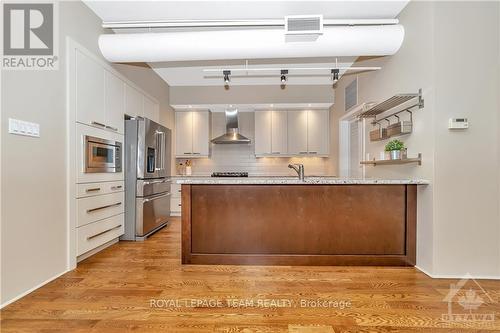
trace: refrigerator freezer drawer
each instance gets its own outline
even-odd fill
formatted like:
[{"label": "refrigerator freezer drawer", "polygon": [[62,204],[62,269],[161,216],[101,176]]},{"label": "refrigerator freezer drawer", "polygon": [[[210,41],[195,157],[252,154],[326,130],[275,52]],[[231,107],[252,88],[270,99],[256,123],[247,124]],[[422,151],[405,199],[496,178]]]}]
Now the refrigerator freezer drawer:
[{"label": "refrigerator freezer drawer", "polygon": [[168,221],[170,214],[170,193],[166,192],[158,195],[141,198],[136,198],[136,236],[142,237]]}]

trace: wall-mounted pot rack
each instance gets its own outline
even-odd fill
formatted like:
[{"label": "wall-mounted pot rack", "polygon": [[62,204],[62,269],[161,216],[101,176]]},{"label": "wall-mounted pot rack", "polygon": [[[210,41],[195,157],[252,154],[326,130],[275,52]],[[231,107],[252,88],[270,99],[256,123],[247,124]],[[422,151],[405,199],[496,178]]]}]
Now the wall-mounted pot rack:
[{"label": "wall-mounted pot rack", "polygon": [[424,107],[424,100],[422,96],[422,89],[419,89],[419,92],[415,94],[397,94],[386,100],[373,106],[361,114],[360,113],[360,117],[363,118],[375,117],[380,114],[395,108],[404,104],[414,99],[416,99],[415,103],[411,104],[396,112],[383,118],[379,119],[380,120],[387,118],[394,115],[408,110],[414,107],[418,106],[420,109]]},{"label": "wall-mounted pot rack", "polygon": [[[374,118],[371,125],[378,125],[379,128],[370,132],[371,141],[377,141],[384,140],[391,137],[409,134],[412,132],[413,113],[412,113],[411,109],[418,106],[419,109],[424,107],[424,101],[422,95],[422,89],[419,89],[419,92],[415,94],[398,94],[382,102],[375,105],[358,116],[361,118],[366,118],[370,117]],[[397,111],[377,119],[377,115],[402,106],[404,106]],[[410,121],[401,121],[399,115],[404,112],[408,112],[410,115]],[[388,124],[387,128],[382,128],[381,122],[385,120]],[[397,118],[397,122],[392,124],[389,119],[393,117]],[[407,102],[411,101],[414,100],[414,103],[408,104]]]}]

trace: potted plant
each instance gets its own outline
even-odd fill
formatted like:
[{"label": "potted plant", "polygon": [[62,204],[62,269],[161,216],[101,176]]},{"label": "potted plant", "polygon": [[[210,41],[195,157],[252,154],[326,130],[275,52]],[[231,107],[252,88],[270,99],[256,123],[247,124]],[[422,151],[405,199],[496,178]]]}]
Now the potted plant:
[{"label": "potted plant", "polygon": [[401,151],[405,149],[404,143],[403,142],[396,139],[387,143],[385,147],[385,151],[390,153],[390,159],[393,160],[401,159],[402,157],[402,153]]}]

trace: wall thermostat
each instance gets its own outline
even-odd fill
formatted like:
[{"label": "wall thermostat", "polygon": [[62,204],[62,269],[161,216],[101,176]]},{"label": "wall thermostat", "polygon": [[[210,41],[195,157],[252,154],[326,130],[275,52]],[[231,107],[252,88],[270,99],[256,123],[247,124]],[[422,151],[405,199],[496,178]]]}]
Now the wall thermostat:
[{"label": "wall thermostat", "polygon": [[468,120],[467,118],[450,118],[449,121],[449,129],[466,129],[469,127]]}]

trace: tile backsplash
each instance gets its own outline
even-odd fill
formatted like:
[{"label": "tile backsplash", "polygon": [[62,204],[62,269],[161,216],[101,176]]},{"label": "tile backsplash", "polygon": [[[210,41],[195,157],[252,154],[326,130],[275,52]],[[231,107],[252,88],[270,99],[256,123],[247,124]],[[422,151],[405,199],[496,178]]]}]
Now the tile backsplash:
[{"label": "tile backsplash", "polygon": [[[256,158],[254,152],[254,112],[239,112],[239,126],[241,134],[251,139],[251,144],[211,144],[211,158],[192,159],[193,164],[192,167],[193,175],[208,175],[215,171],[245,171],[254,176],[265,175],[295,175],[295,172],[287,167],[289,163],[302,163],[305,167],[306,175],[327,175],[329,168],[329,159],[316,157],[302,158],[297,157],[289,158],[276,158],[272,157],[260,158]],[[212,138],[222,135],[225,131],[225,117],[224,113],[212,113]],[[186,159],[176,159],[177,164],[184,161]]]}]

